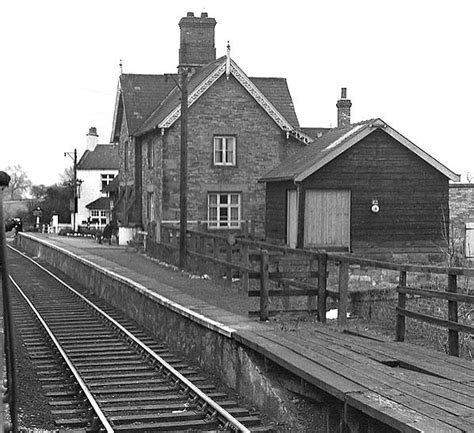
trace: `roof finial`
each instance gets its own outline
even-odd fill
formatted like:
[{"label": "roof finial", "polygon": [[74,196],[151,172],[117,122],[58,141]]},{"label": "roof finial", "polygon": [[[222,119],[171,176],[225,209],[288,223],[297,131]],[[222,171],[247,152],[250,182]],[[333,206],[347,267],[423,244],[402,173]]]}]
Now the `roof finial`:
[{"label": "roof finial", "polygon": [[226,69],[226,77],[228,80],[231,72],[231,65],[230,48],[230,43],[228,40],[227,48],[227,52]]},{"label": "roof finial", "polygon": [[119,65],[120,71],[120,75],[124,74],[123,73],[123,66],[122,59],[120,59]]}]

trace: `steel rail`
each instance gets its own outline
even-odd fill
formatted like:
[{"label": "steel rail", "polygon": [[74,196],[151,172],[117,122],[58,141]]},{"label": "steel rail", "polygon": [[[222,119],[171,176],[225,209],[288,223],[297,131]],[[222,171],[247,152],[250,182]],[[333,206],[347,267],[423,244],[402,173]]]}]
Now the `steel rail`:
[{"label": "steel rail", "polygon": [[61,284],[77,296],[94,310],[111,323],[118,329],[128,338],[132,341],[168,371],[188,389],[202,400],[208,408],[208,413],[212,416],[218,416],[225,425],[234,427],[233,430],[245,433],[250,433],[250,430],[248,429],[227,411],[198,388],[161,357],[137,338],[118,322],[65,282],[44,267],[22,252],[10,246],[8,247],[27,259],[55,279]]},{"label": "steel rail", "polygon": [[63,349],[60,343],[56,338],[51,330],[40,314],[20,287],[10,275],[10,280],[33,312],[57,349],[84,393],[91,406],[107,432],[113,433],[113,429],[90,391],[73,364]]}]

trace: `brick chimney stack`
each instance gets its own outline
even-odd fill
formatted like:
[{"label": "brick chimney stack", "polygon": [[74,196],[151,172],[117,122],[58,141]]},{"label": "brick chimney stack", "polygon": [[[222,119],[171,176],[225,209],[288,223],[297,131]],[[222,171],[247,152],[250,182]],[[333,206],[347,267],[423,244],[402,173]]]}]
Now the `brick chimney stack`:
[{"label": "brick chimney stack", "polygon": [[187,66],[196,67],[200,67],[213,61],[216,59],[215,40],[215,29],[216,21],[214,18],[210,18],[206,12],[201,13],[201,17],[195,17],[193,12],[188,12],[186,17],[181,18],[179,23],[180,31],[179,67]]},{"label": "brick chimney stack", "polygon": [[351,122],[350,117],[350,109],[352,105],[351,101],[347,98],[347,88],[341,88],[341,99],[338,100],[336,106],[338,110],[337,119],[337,127],[345,127],[349,126]]},{"label": "brick chimney stack", "polygon": [[90,127],[89,130],[88,134],[85,136],[87,137],[86,142],[86,150],[89,150],[93,151],[98,143],[98,136],[96,127]]}]

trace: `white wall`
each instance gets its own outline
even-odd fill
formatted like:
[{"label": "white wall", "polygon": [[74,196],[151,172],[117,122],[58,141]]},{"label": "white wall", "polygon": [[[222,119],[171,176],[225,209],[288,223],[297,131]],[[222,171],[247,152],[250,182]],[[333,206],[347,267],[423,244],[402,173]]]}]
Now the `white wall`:
[{"label": "white wall", "polygon": [[77,170],[77,178],[83,181],[80,187],[80,196],[78,199],[78,207],[77,224],[82,225],[87,219],[90,214],[88,208],[87,210],[86,205],[107,194],[101,192],[102,186],[102,181],[101,174],[111,174],[115,176],[118,174],[118,170]]}]

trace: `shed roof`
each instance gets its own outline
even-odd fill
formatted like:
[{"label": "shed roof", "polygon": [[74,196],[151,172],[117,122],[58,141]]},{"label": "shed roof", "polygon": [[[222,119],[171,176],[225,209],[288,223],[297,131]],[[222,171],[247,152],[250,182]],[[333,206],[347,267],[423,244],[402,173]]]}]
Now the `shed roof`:
[{"label": "shed roof", "polygon": [[111,144],[98,144],[94,150],[86,150],[80,159],[77,165],[78,170],[119,170],[119,163],[118,146]]},{"label": "shed roof", "polygon": [[269,182],[288,180],[292,180],[296,182],[301,182],[360,141],[365,137],[377,129],[382,129],[404,146],[413,152],[419,157],[453,181],[459,181],[459,176],[446,167],[388,125],[382,119],[371,119],[341,128],[334,128],[329,130],[311,144],[288,158],[261,178],[260,181]]}]

